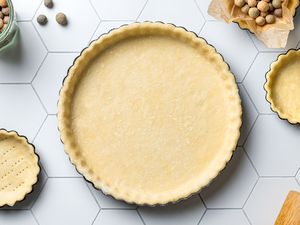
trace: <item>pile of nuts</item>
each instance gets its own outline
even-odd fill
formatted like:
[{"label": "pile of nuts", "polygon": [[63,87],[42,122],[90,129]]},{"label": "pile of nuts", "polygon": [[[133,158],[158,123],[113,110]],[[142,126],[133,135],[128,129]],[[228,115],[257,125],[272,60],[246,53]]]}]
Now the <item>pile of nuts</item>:
[{"label": "pile of nuts", "polygon": [[243,13],[248,15],[255,20],[256,24],[260,26],[262,26],[266,24],[271,24],[275,23],[276,19],[276,17],[282,17],[282,4],[283,0],[234,0],[234,4],[238,7],[240,8]]},{"label": "pile of nuts", "polygon": [[9,20],[10,9],[9,8],[6,0],[0,0],[0,34],[2,31],[3,33],[6,28],[8,24]]}]

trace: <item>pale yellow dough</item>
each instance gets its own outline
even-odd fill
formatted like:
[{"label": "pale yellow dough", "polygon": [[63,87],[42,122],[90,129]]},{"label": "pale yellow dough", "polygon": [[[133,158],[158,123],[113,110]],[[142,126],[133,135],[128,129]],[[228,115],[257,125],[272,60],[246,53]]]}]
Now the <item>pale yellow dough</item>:
[{"label": "pale yellow dough", "polygon": [[233,76],[219,54],[203,40],[188,32],[174,26],[156,23],[143,23],[126,26],[114,31],[95,42],[78,58],[70,71],[62,89],[59,104],[59,125],[67,153],[80,172],[97,187],[118,199],[139,204],[163,204],[187,197],[209,183],[219,172],[230,158],[238,140],[241,121],[241,109],[237,86]]},{"label": "pale yellow dough", "polygon": [[17,132],[8,132],[4,130],[0,130],[0,207],[6,205],[12,206],[18,201],[22,200],[25,196],[28,193],[32,190],[32,186],[37,182],[37,177],[40,170],[38,163],[38,158],[36,154],[35,156],[34,150],[32,145],[28,143],[25,137],[18,136]]},{"label": "pale yellow dough", "polygon": [[267,75],[267,81],[265,85],[265,88],[267,92],[267,99],[271,104],[272,109],[278,113],[280,117],[287,120],[292,123],[300,123],[300,64],[300,52],[297,50],[291,50],[285,55],[281,55],[276,62],[272,64],[271,69]]}]

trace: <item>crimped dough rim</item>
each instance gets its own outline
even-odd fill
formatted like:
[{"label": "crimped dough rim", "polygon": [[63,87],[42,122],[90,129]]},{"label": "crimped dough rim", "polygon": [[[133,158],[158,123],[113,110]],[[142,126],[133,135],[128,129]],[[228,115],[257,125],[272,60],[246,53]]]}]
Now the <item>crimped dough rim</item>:
[{"label": "crimped dough rim", "polygon": [[[60,96],[58,104],[58,126],[60,131],[61,139],[65,147],[65,151],[69,156],[70,160],[75,166],[79,173],[83,175],[87,181],[91,182],[96,188],[101,190],[106,194],[113,196],[115,199],[122,200],[128,203],[133,203],[139,205],[164,205],[171,202],[175,202],[187,198],[193,194],[199,192],[201,189],[209,184],[211,180],[215,178],[231,158],[237,144],[240,134],[240,129],[242,121],[242,112],[241,101],[238,92],[238,88],[234,77],[230,71],[229,67],[224,61],[221,55],[216,52],[215,48],[210,45],[203,39],[198,37],[193,33],[188,31],[181,27],[178,27],[172,24],[166,24],[159,22],[143,22],[141,23],[135,23],[128,25],[121,26],[120,28],[111,30],[109,33],[103,35],[97,40],[93,42],[85,49],[81,52],[80,56],[76,58],[72,66],[69,68],[68,73],[63,82],[63,85],[60,92]],[[218,167],[214,170],[207,173],[206,179],[200,180],[198,184],[189,190],[178,193],[171,193],[165,198],[149,195],[147,196],[143,193],[131,193],[123,192],[121,188],[115,189],[108,184],[104,184],[103,181],[93,171],[85,160],[80,157],[80,153],[72,139],[72,130],[70,118],[70,107],[68,107],[71,103],[72,93],[76,87],[75,79],[72,78],[76,76],[77,71],[81,71],[81,67],[86,66],[88,61],[92,59],[96,54],[98,48],[104,49],[104,46],[109,45],[111,40],[121,40],[121,35],[130,34],[131,36],[143,34],[146,30],[153,32],[159,32],[168,33],[173,37],[179,37],[185,40],[187,44],[195,46],[195,48],[204,49],[209,59],[217,63],[222,71],[221,75],[224,81],[224,85],[227,85],[230,94],[228,98],[233,110],[230,127],[232,132],[232,137],[231,142],[227,148],[228,149],[222,161],[218,163]]]},{"label": "crimped dough rim", "polygon": [[38,182],[38,176],[40,172],[39,160],[39,156],[35,153],[35,148],[32,144],[28,142],[28,139],[24,136],[19,135],[16,131],[8,131],[4,129],[0,129],[0,136],[5,135],[5,136],[19,140],[26,149],[31,152],[32,160],[35,162],[36,166],[31,168],[32,170],[32,174],[34,174],[33,179],[29,182],[28,182],[27,186],[23,186],[23,193],[19,193],[21,194],[15,196],[15,198],[8,200],[10,201],[5,201],[1,199],[0,200],[0,207],[6,206],[6,205],[11,207],[15,205],[16,203],[21,201],[24,200],[27,195],[28,194],[32,192],[33,190],[34,185]]},{"label": "crimped dough rim", "polygon": [[275,104],[273,96],[273,90],[272,86],[273,80],[277,78],[276,77],[277,73],[281,70],[282,67],[288,60],[296,55],[300,55],[300,51],[295,49],[290,49],[287,53],[279,55],[276,61],[275,61],[271,64],[270,69],[266,74],[266,83],[264,84],[264,88],[266,92],[266,100],[270,103],[272,111],[276,112],[280,118],[288,121],[289,123],[294,124],[299,124],[300,122],[300,121],[296,119],[291,117],[285,110],[284,108],[280,108]]}]

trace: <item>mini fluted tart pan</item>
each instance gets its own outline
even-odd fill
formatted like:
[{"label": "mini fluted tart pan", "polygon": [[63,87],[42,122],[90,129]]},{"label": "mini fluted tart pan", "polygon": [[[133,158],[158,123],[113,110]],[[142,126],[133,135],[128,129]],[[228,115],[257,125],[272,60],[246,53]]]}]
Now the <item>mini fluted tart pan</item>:
[{"label": "mini fluted tart pan", "polygon": [[280,54],[276,61],[272,63],[270,69],[266,75],[266,82],[264,86],[266,93],[266,97],[267,101],[271,104],[271,109],[276,112],[277,112],[280,118],[288,120],[290,123],[295,124],[300,123],[300,72],[300,50],[291,49],[285,54]]},{"label": "mini fluted tart pan", "polygon": [[16,202],[21,201],[33,190],[33,186],[37,183],[40,170],[39,163],[38,165],[39,158],[35,151],[34,146],[28,142],[27,138],[23,136],[20,136],[17,132],[13,131],[8,131],[4,129],[0,129],[0,207],[5,206],[13,206]]},{"label": "mini fluted tart pan", "polygon": [[220,54],[203,39],[184,29],[170,24],[144,22],[123,26],[102,36],[81,53],[69,70],[60,93],[58,117],[59,130],[67,153],[79,172],[97,188],[117,199],[140,205],[162,205],[183,199],[200,190],[216,177],[230,159],[236,147],[240,132],[242,110],[237,85],[233,76]]}]

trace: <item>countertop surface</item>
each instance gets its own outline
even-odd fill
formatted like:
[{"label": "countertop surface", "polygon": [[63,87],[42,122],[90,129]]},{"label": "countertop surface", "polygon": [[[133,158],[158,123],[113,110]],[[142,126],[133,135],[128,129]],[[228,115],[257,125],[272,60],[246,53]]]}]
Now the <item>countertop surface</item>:
[{"label": "countertop surface", "polygon": [[[290,35],[287,49],[266,49],[251,33],[239,29],[235,23],[230,25],[215,20],[206,13],[209,0],[89,0],[54,0],[54,9],[48,9],[38,0],[13,0],[17,14],[20,31],[17,44],[4,53],[0,53],[0,127],[16,130],[21,134],[26,135],[35,146],[41,158],[42,171],[39,182],[32,193],[22,202],[17,204],[12,208],[4,208],[0,210],[0,225],[133,225],[262,225],[272,225],[289,190],[300,190],[300,131],[299,126],[292,126],[287,122],[279,119],[277,115],[271,111],[264,92],[265,73],[269,68],[270,63],[281,53],[290,48],[299,47],[300,35],[300,12],[295,18],[295,29]],[[219,51],[230,65],[238,83],[244,108],[242,132],[238,147],[227,167],[210,186],[197,195],[176,205],[152,208],[125,204],[104,195],[96,190],[79,175],[69,161],[60,142],[56,116],[58,93],[67,70],[81,50],[88,45],[90,41],[113,28],[128,23],[145,20],[170,22],[187,28],[203,37]],[[65,12],[69,20],[68,27],[62,27],[56,24],[54,15],[58,12]],[[47,25],[42,27],[36,23],[36,17],[40,14],[45,14],[49,21]]]}]

